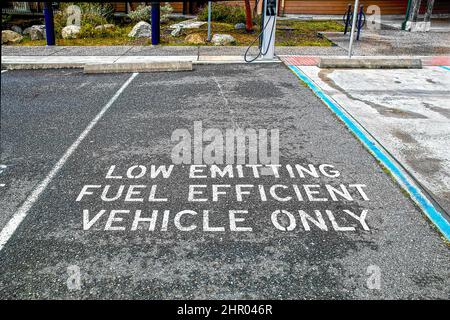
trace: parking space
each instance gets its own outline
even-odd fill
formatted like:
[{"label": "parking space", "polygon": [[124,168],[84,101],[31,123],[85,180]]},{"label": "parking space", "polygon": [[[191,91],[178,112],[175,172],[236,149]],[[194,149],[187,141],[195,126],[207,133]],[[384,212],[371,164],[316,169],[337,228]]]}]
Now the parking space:
[{"label": "parking space", "polygon": [[73,142],[122,84],[127,75],[93,77],[84,75],[78,71],[69,70],[59,71],[36,71],[32,72],[22,71],[2,73],[1,108],[1,163],[4,167],[0,177],[0,183],[4,184],[0,201],[1,210],[0,219],[0,228],[3,228],[14,212],[63,155],[65,151]]},{"label": "parking space", "polygon": [[448,151],[450,146],[450,73],[446,67],[435,66],[417,70],[327,70],[314,67],[299,68],[329,96],[347,111],[397,159],[432,195],[442,207],[444,211],[450,212],[450,155]]},{"label": "parking space", "polygon": [[[449,298],[449,247],[421,212],[363,146],[308,88],[300,84],[296,76],[282,64],[259,65],[214,65],[196,66],[193,72],[105,75],[84,75],[78,71],[12,71],[2,74],[1,163],[7,167],[0,175],[0,182],[5,184],[0,195],[1,228],[21,212],[24,220],[13,227],[0,254],[0,296],[7,298],[128,298],[146,299],[191,298],[290,298],[294,299],[335,298]],[[195,138],[201,125],[204,130],[214,128],[226,141],[226,129],[279,130],[279,164],[268,174],[259,166],[174,164],[173,155],[178,142],[171,137],[177,132]]]}]

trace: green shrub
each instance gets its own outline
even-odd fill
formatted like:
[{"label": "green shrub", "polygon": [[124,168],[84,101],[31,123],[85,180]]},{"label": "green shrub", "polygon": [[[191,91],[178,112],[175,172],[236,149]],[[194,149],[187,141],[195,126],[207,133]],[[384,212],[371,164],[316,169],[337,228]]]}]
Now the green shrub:
[{"label": "green shrub", "polygon": [[[211,20],[217,22],[221,22],[233,24],[240,23],[245,23],[246,18],[244,8],[240,6],[231,6],[223,4],[217,3],[213,3],[211,13]],[[198,15],[198,19],[201,21],[207,21],[208,17],[208,9],[206,5],[204,8],[202,8]]]},{"label": "green shrub", "polygon": [[61,34],[62,30],[66,25],[67,19],[67,15],[62,11],[57,11],[54,15],[54,25],[55,35],[57,38],[61,38]]},{"label": "green shrub", "polygon": [[9,24],[11,20],[11,15],[6,14],[2,14],[1,17],[1,25],[2,29],[7,29],[7,27]]},{"label": "green shrub", "polygon": [[78,36],[80,38],[92,38],[96,36],[97,31],[95,30],[95,26],[89,23],[85,23],[81,25],[80,32]]},{"label": "green shrub", "polygon": [[66,2],[68,3],[60,3],[59,10],[55,13],[54,17],[55,31],[57,38],[61,38],[61,34],[62,30],[67,24],[67,20],[68,16],[66,12],[67,8],[71,5],[76,5],[80,7],[81,11],[81,22],[80,37],[86,38],[98,36],[98,32],[94,27],[108,23],[108,17],[112,17],[113,11],[112,4],[104,3],[94,3],[78,2],[72,3]]},{"label": "green shrub", "polygon": [[108,22],[108,20],[104,17],[93,12],[84,12],[83,14],[82,12],[81,25],[82,26],[85,24],[90,24],[94,26],[98,26],[100,25],[107,24]]},{"label": "green shrub", "polygon": [[133,10],[126,15],[131,19],[132,23],[136,23],[140,21],[145,21],[149,22],[150,21],[150,17],[151,7],[152,6],[140,5],[134,10]]},{"label": "green shrub", "polygon": [[173,11],[173,10],[172,6],[168,3],[166,1],[165,5],[160,7],[161,13],[161,22],[163,23],[168,21],[169,20],[169,16]]},{"label": "green shrub", "polygon": [[[132,11],[127,15],[131,20],[134,24],[140,21],[144,21],[151,22],[151,6],[141,5],[139,5],[136,9]],[[166,22],[169,18],[169,14],[172,13],[173,9],[171,5],[169,3],[165,3],[165,5],[160,7],[160,10],[161,22]]]},{"label": "green shrub", "polygon": [[101,28],[95,29],[97,28],[93,25],[88,23],[84,23],[80,29],[79,38],[91,38],[112,37],[121,37],[125,36],[126,32],[126,28],[115,27],[106,29],[107,28]]},{"label": "green shrub", "polygon": [[102,17],[107,20],[110,21],[113,17],[114,12],[114,8],[113,4],[109,2],[101,3],[78,2],[74,4],[79,6],[84,14],[88,14],[92,16],[93,15]]}]

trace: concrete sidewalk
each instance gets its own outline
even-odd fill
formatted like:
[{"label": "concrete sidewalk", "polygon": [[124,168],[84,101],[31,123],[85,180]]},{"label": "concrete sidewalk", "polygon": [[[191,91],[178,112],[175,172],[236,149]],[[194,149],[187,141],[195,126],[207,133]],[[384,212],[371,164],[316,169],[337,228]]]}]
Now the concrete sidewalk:
[{"label": "concrete sidewalk", "polygon": [[[450,55],[450,36],[449,32],[407,32],[399,30],[363,30],[360,41],[355,41],[353,50],[355,55],[367,56],[390,55],[394,56],[399,55],[434,56],[441,55]],[[349,34],[345,35],[341,32],[322,32],[323,36],[338,46],[343,50],[347,50],[349,43]]]},{"label": "concrete sidewalk", "polygon": [[[204,56],[243,56],[247,48],[246,46],[148,46],[50,46],[6,46],[2,45],[2,56],[195,56],[198,58]],[[308,46],[310,47],[276,47],[276,55],[314,55],[323,56],[338,55],[346,55],[346,50],[336,46],[326,47]],[[249,54],[255,53],[257,49],[253,47]]]},{"label": "concrete sidewalk", "polygon": [[[55,68],[80,68],[87,64],[95,64],[104,63],[108,64],[125,63],[140,63],[191,61],[196,64],[239,63],[245,63],[244,57],[247,47],[227,46],[218,47],[200,46],[89,46],[85,47],[77,46],[50,47],[46,46],[2,46],[2,67],[10,69],[32,69]],[[277,47],[276,52],[279,56],[288,55],[340,56],[345,55],[345,50],[337,47]],[[258,53],[257,48],[252,48],[248,54],[250,58]]]},{"label": "concrete sidewalk", "polygon": [[[121,46],[57,47],[35,46],[31,47],[17,46],[2,46],[2,68],[11,69],[38,69],[61,68],[82,68],[87,64],[146,64],[158,62],[184,62],[189,61],[195,64],[210,64],[245,63],[244,56],[247,47],[226,46],[222,47],[174,46]],[[345,50],[338,47],[276,47],[276,54],[281,61],[296,60],[289,64],[301,65],[316,65],[321,57],[327,57],[340,59],[346,56]],[[381,56],[354,56],[366,59],[373,58],[390,60],[395,59],[413,58],[422,60],[422,65],[449,65],[449,56],[400,56],[383,55]],[[257,49],[253,48],[249,53],[249,57],[257,53]]]}]

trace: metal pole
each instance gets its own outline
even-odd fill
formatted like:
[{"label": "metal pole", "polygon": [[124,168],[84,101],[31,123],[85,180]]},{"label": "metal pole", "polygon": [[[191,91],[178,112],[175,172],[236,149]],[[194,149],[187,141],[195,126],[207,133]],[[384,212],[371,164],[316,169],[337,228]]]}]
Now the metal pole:
[{"label": "metal pole", "polygon": [[152,45],[158,45],[160,42],[160,6],[159,2],[152,2],[151,5],[151,26],[152,40],[151,38]]},{"label": "metal pole", "polygon": [[411,4],[409,9],[408,18],[405,25],[405,30],[408,31],[416,31],[417,25],[418,16],[422,0],[411,0]]},{"label": "metal pole", "polygon": [[425,14],[424,21],[426,25],[425,30],[425,31],[429,31],[431,27],[431,18],[435,0],[428,0]]},{"label": "metal pole", "polygon": [[353,17],[352,24],[351,32],[350,36],[350,40],[348,52],[348,57],[351,58],[352,54],[352,49],[354,38],[354,33],[356,25],[356,22],[358,14],[359,4],[359,0],[355,0]]},{"label": "metal pole", "polygon": [[50,46],[55,45],[55,36],[54,27],[53,14],[53,10],[51,2],[45,2],[44,5],[44,15],[45,23],[46,37],[47,45]]},{"label": "metal pole", "polygon": [[211,1],[208,1],[208,27],[207,40],[208,42],[211,41],[211,12],[212,8]]},{"label": "metal pole", "polygon": [[417,22],[418,16],[419,13],[422,0],[414,0],[411,4],[410,13],[409,11],[409,16],[408,20],[413,22]]},{"label": "metal pole", "polygon": [[402,23],[402,30],[405,30],[406,29],[406,25],[408,20],[411,7],[411,0],[408,0],[407,8],[406,11],[404,21]]}]

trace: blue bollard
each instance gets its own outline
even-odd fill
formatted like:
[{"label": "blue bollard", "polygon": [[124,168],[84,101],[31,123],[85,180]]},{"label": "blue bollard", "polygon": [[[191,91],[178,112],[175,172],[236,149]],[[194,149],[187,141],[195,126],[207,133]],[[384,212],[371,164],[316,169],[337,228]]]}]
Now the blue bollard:
[{"label": "blue bollard", "polygon": [[345,23],[344,34],[345,35],[346,35],[351,24],[352,14],[352,5],[350,4],[349,3],[347,11],[344,15],[344,19],[343,19]]},{"label": "blue bollard", "polygon": [[152,40],[152,45],[158,45],[160,42],[160,3],[158,2],[152,2],[151,5],[151,13],[152,37],[151,42]]},{"label": "blue bollard", "polygon": [[364,21],[362,20],[365,19],[364,12],[363,8],[365,7],[362,5],[360,7],[359,15],[358,13],[357,34],[357,40],[361,39],[360,38],[361,30],[363,26]]},{"label": "blue bollard", "polygon": [[44,5],[44,15],[45,23],[46,37],[47,45],[50,46],[55,45],[55,34],[54,29],[53,12],[52,3],[50,2],[45,2]]}]

